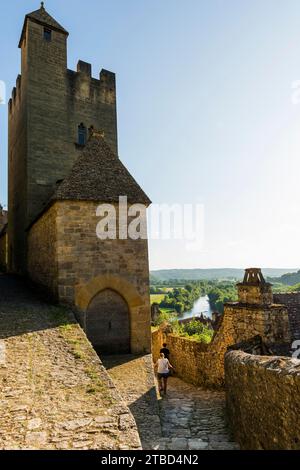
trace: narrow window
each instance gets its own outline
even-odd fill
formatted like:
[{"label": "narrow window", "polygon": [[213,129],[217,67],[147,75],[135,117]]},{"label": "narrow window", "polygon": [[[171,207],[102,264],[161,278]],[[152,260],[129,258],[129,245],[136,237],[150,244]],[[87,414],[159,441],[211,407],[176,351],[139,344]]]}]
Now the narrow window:
[{"label": "narrow window", "polygon": [[78,144],[80,145],[84,145],[86,144],[87,136],[87,132],[86,128],[82,122],[78,127]]},{"label": "narrow window", "polygon": [[45,28],[44,29],[44,39],[49,42],[51,41],[52,37],[52,33],[51,29]]}]

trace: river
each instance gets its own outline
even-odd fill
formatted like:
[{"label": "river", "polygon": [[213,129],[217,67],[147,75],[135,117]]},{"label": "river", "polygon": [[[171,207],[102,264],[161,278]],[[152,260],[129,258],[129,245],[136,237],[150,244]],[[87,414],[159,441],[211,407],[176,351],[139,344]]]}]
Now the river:
[{"label": "river", "polygon": [[207,296],[203,296],[199,298],[195,302],[192,309],[183,313],[183,314],[179,316],[179,319],[191,318],[195,316],[200,316],[201,313],[210,318],[212,317],[212,310],[210,306],[208,297]]}]

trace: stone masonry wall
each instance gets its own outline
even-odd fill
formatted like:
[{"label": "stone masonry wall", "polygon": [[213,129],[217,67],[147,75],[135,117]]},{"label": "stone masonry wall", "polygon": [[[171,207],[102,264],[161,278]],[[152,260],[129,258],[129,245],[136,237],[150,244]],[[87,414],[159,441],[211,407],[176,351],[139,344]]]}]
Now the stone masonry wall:
[{"label": "stone masonry wall", "polygon": [[[100,219],[96,217],[96,209],[99,204],[95,202],[73,201],[56,202],[52,207],[30,230],[29,254],[30,264],[30,274],[33,279],[51,289],[52,293],[57,295],[58,300],[63,303],[78,307],[78,302],[82,301],[80,292],[87,286],[92,285],[94,289],[99,281],[99,291],[95,290],[88,302],[89,303],[98,292],[102,290],[100,280],[114,279],[114,285],[108,285],[104,287],[114,289],[123,296],[129,305],[131,329],[131,340],[132,352],[150,352],[151,342],[148,249],[147,240],[99,240],[96,235],[96,227]],[[50,256],[57,259],[57,271],[54,264],[51,269],[44,262],[40,262],[40,250],[36,247],[44,247],[46,260]],[[50,227],[56,223],[56,242],[48,244]],[[86,310],[78,309],[78,317],[82,326],[86,328]],[[131,304],[130,290],[134,290],[135,294]],[[50,251],[50,244],[54,251]]]},{"label": "stone masonry wall", "polygon": [[56,298],[58,281],[57,283],[58,270],[56,248],[57,242],[56,219],[57,211],[55,206],[52,206],[31,228],[28,237],[28,274],[33,281],[47,288]]},{"label": "stone masonry wall", "polygon": [[0,236],[0,270],[5,271],[6,271],[7,265],[7,244],[8,240],[7,237],[7,233],[5,233]]},{"label": "stone masonry wall", "polygon": [[207,345],[190,340],[171,334],[168,335],[164,334],[162,330],[157,330],[152,333],[152,352],[154,361],[156,361],[159,357],[160,350],[164,342],[166,342],[170,351],[170,362],[175,369],[177,376],[189,383],[192,383],[196,385],[203,385],[207,384],[210,364],[205,361],[210,359],[210,355],[206,354]]},{"label": "stone masonry wall", "polygon": [[60,31],[52,31],[52,41],[45,41],[43,35],[44,26],[28,19],[26,23],[26,30],[21,46],[21,74],[18,78],[9,105],[9,214],[10,264],[13,271],[22,272],[26,271],[26,228],[42,210],[55,190],[57,181],[64,179],[70,172],[74,163],[82,151],[82,147],[78,145],[78,127],[82,122],[87,129],[92,126],[103,131],[107,141],[117,155],[117,128],[115,74],[102,69],[97,80],[91,76],[91,68],[80,61],[76,72],[67,69],[67,36]]},{"label": "stone masonry wall", "polygon": [[248,306],[240,304],[226,304],[222,321],[211,343],[207,346],[191,340],[170,334],[166,334],[161,330],[153,332],[152,336],[154,360],[157,360],[162,343],[166,342],[171,352],[170,359],[179,377],[193,384],[210,387],[219,387],[224,385],[224,356],[228,347],[251,338],[259,334],[267,345],[278,344],[290,344],[290,336],[287,309],[281,305],[274,305],[264,308],[260,306]]},{"label": "stone masonry wall", "polygon": [[293,293],[277,293],[273,295],[274,299],[276,303],[284,304],[287,308],[288,312],[291,331],[292,339],[296,340],[300,338],[300,292],[295,292]]},{"label": "stone masonry wall", "polygon": [[300,390],[300,361],[296,359],[290,359],[282,357],[275,357],[253,356],[240,351],[227,352],[225,359],[226,389],[228,414],[235,437],[243,449],[256,450],[285,450],[300,449],[300,402],[297,398]]}]

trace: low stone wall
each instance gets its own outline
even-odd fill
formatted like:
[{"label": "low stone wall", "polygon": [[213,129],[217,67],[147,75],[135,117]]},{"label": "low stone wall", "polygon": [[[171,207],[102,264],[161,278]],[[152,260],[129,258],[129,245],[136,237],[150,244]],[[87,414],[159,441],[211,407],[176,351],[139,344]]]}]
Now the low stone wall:
[{"label": "low stone wall", "polygon": [[166,334],[161,330],[157,330],[152,333],[152,350],[154,362],[158,359],[160,350],[164,342],[166,342],[170,351],[170,362],[175,369],[177,376],[185,381],[199,386],[210,387],[218,387],[222,386],[222,371],[223,367],[221,353],[208,352],[208,345],[191,340],[187,338],[177,336],[173,334]]},{"label": "low stone wall", "polygon": [[239,351],[231,351],[226,354],[225,359],[226,393],[229,420],[235,434],[235,438],[240,444],[242,449],[257,450],[289,450],[300,449],[300,402],[298,398],[300,387],[300,360],[280,357],[255,356]]},{"label": "low stone wall", "polygon": [[224,386],[224,356],[229,346],[248,340],[253,337],[259,335],[267,346],[277,345],[291,345],[288,314],[286,307],[282,305],[272,305],[266,306],[229,303],[225,305],[223,317],[211,343],[207,345],[192,340],[167,333],[160,329],[152,334],[153,351],[154,359],[158,358],[160,348],[165,341],[171,352],[170,360],[180,378],[196,385],[212,388]]}]

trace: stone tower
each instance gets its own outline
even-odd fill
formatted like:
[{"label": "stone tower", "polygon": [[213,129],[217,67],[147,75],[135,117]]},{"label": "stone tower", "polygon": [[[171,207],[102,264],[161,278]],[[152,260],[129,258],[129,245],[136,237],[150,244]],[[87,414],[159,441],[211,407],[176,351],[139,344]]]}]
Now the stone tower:
[{"label": "stone tower", "polygon": [[249,268],[245,270],[243,282],[237,284],[239,302],[242,304],[259,305],[269,305],[273,304],[273,300],[272,285],[266,282],[264,278],[260,268]]},{"label": "stone tower", "polygon": [[92,78],[91,64],[79,60],[76,72],[67,68],[67,46],[68,32],[52,17],[48,14],[42,2],[40,9],[26,15],[19,45],[21,52],[21,73],[18,77],[9,102],[9,195],[9,270],[21,273],[27,272],[27,228],[44,209],[59,182],[69,174],[88,137],[89,129],[93,127],[101,130],[113,151],[117,156],[117,129],[115,75],[105,70],[100,71],[99,79]]},{"label": "stone tower", "polygon": [[289,320],[287,308],[281,304],[275,304],[273,300],[272,285],[265,281],[260,268],[250,268],[245,270],[244,281],[237,284],[238,294],[238,302],[224,303],[224,313],[223,326],[226,330],[225,337],[231,336],[230,343],[234,344],[247,341],[257,335],[260,335],[265,344],[273,349],[277,347],[285,349],[290,346],[291,337]]}]

